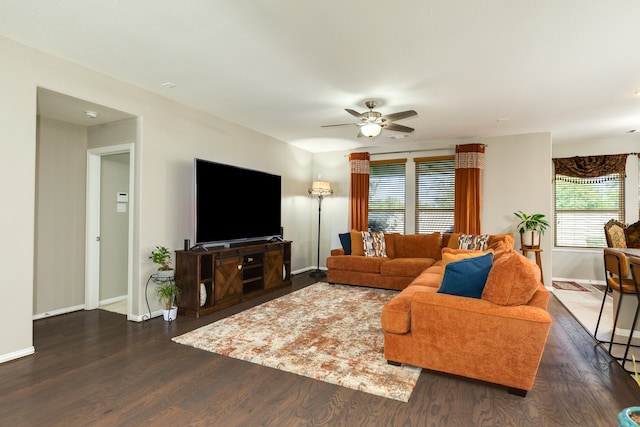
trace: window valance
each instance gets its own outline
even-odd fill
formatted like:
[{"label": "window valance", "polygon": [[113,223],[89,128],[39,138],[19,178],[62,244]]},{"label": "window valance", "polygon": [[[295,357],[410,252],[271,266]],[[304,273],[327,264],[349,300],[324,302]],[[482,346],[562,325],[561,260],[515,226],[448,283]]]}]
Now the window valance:
[{"label": "window valance", "polygon": [[628,154],[616,154],[614,155],[586,156],[577,156],[569,158],[558,158],[552,159],[554,164],[556,179],[561,175],[571,178],[601,178],[605,180],[607,176],[614,174],[620,174],[624,176]]}]

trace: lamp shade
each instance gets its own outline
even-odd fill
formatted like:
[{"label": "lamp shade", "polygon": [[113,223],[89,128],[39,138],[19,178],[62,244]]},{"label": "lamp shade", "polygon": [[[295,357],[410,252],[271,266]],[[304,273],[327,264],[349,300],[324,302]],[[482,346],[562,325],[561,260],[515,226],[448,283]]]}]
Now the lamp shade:
[{"label": "lamp shade", "polygon": [[361,132],[364,136],[369,137],[374,137],[380,134],[382,128],[379,124],[375,123],[367,123],[361,127]]},{"label": "lamp shade", "polygon": [[312,186],[309,190],[309,194],[318,196],[322,196],[329,195],[333,193],[329,181],[313,181]]}]

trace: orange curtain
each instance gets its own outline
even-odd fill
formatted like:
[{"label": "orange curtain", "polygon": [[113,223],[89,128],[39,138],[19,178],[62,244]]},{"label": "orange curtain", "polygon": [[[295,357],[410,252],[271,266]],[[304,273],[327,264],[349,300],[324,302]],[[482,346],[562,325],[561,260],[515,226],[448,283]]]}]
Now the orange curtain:
[{"label": "orange curtain", "polygon": [[360,231],[368,229],[368,209],[370,157],[368,152],[350,153],[349,158],[351,177],[351,228]]},{"label": "orange curtain", "polygon": [[455,192],[454,215],[454,232],[469,234],[481,234],[481,227],[482,175],[484,167],[484,156],[485,146],[482,144],[468,144],[464,145],[457,145],[455,155]]}]

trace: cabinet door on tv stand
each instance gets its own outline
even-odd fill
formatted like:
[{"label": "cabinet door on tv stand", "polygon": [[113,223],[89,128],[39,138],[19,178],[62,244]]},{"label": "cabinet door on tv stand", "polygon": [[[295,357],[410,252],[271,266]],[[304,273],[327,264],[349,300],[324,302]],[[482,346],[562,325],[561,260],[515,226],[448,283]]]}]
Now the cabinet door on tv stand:
[{"label": "cabinet door on tv stand", "polygon": [[242,259],[238,257],[230,257],[226,258],[217,258],[215,269],[215,305],[236,299],[240,299],[243,295],[242,270]]},{"label": "cabinet door on tv stand", "polygon": [[265,270],[265,288],[272,288],[283,285],[285,281],[284,278],[283,266],[284,262],[284,253],[281,247],[275,250],[269,249],[265,254],[264,268]]}]

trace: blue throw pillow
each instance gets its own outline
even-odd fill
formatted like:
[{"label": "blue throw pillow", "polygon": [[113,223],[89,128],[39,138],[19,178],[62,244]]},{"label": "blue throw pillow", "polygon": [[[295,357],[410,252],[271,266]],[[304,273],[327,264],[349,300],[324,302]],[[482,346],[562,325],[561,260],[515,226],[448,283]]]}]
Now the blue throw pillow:
[{"label": "blue throw pillow", "polygon": [[339,234],[339,238],[343,249],[346,256],[351,254],[351,236],[349,232],[345,233],[343,233]]},{"label": "blue throw pillow", "polygon": [[493,260],[493,253],[490,252],[485,255],[478,257],[464,259],[452,262],[446,265],[442,282],[437,292],[446,294],[476,298],[481,298]]}]

